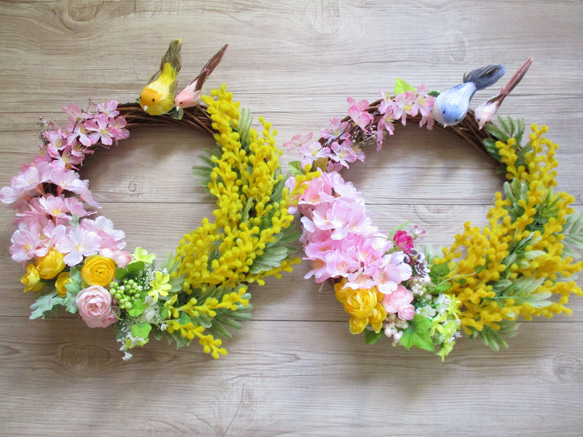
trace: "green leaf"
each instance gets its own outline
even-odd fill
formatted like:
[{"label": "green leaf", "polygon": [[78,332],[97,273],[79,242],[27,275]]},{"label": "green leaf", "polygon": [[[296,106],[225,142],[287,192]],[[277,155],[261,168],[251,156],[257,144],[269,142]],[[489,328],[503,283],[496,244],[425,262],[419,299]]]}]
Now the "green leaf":
[{"label": "green leaf", "polygon": [[293,161],[288,164],[291,176],[296,176],[303,175],[304,173],[300,161]]},{"label": "green leaf", "polygon": [[180,315],[179,320],[179,324],[184,325],[188,325],[186,324],[191,323],[191,319],[190,318],[185,312],[181,312]]},{"label": "green leaf", "polygon": [[265,249],[262,255],[256,257],[249,271],[253,274],[257,274],[263,271],[269,270],[280,266],[282,262],[288,255],[288,251],[286,247],[280,246],[276,246],[274,247],[270,247]]},{"label": "green leaf", "polygon": [[128,314],[132,317],[137,317],[141,315],[147,307],[143,300],[137,300],[133,302],[133,307],[129,310],[128,309]]},{"label": "green leaf", "polygon": [[437,264],[435,264],[431,266],[430,272],[429,274],[434,284],[437,284],[441,282],[442,278],[446,277],[451,271],[448,266],[446,262],[442,264],[435,265]]},{"label": "green leaf", "polygon": [[75,228],[79,226],[80,224],[79,217],[75,214],[73,214],[71,219],[69,220],[69,224],[73,227]]},{"label": "green leaf", "polygon": [[382,330],[378,332],[378,333],[373,330],[367,329],[364,332],[364,334],[365,340],[367,344],[371,345],[375,343],[383,336],[383,332]]},{"label": "green leaf", "polygon": [[415,88],[405,81],[403,79],[397,78],[395,83],[394,94],[396,96],[400,94],[402,94],[408,91],[411,91],[416,92]]},{"label": "green leaf", "polygon": [[242,108],[240,112],[240,117],[238,125],[238,129],[240,136],[241,145],[244,147],[248,146],[250,132],[252,121],[252,116],[251,111],[247,108]]},{"label": "green leaf", "polygon": [[496,330],[485,324],[482,331],[474,330],[470,336],[472,338],[480,337],[484,344],[495,351],[499,351],[501,347],[505,348],[509,347],[505,339],[511,338],[517,335],[519,324],[514,321],[506,320],[498,323],[500,329]]},{"label": "green leaf", "polygon": [[135,261],[130,263],[124,268],[118,268],[116,272],[116,280],[121,280],[127,277],[137,277],[143,271],[145,267],[145,263],[142,261]]},{"label": "green leaf", "polygon": [[35,319],[40,317],[44,319],[45,317],[57,315],[62,309],[58,307],[64,306],[64,299],[59,296],[56,291],[53,291],[42,295],[36,299],[30,307],[33,310],[30,316],[30,319]]},{"label": "green leaf", "polygon": [[407,349],[409,349],[413,346],[430,351],[434,351],[434,346],[429,332],[432,327],[432,322],[427,318],[417,313],[412,320],[408,322],[410,326],[404,331],[400,340],[401,344]]},{"label": "green leaf", "polygon": [[148,339],[150,333],[152,329],[152,327],[149,323],[143,322],[145,323],[136,324],[131,326],[131,332],[133,336],[139,338],[144,339]]},{"label": "green leaf", "polygon": [[438,294],[446,292],[450,287],[451,289],[451,283],[447,281],[443,281],[438,285],[430,292],[433,294]]}]

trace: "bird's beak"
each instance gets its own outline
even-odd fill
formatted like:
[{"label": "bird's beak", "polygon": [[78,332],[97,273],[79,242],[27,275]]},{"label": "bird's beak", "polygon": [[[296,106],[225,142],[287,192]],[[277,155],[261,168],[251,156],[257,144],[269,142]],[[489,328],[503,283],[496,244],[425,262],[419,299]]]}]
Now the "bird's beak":
[{"label": "bird's beak", "polygon": [[144,106],[143,109],[143,110],[147,112],[148,106]]}]

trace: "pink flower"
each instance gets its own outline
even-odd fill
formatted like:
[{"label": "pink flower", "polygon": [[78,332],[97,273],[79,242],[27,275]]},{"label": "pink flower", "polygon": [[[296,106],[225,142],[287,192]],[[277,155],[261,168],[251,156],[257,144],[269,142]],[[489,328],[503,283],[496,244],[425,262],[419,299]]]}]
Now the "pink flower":
[{"label": "pink flower", "polygon": [[88,118],[90,115],[81,110],[76,104],[70,104],[67,106],[62,108],[65,113],[69,116],[69,119],[73,124]]},{"label": "pink flower", "polygon": [[411,303],[415,297],[412,292],[400,284],[394,291],[389,294],[385,295],[382,300],[382,304],[384,308],[387,313],[394,314],[398,313],[401,308],[406,305]]},{"label": "pink flower", "polygon": [[38,199],[39,206],[44,213],[51,216],[59,218],[67,216],[66,211],[67,211],[65,203],[63,197],[56,197],[52,195],[49,195],[45,197],[43,196]]},{"label": "pink flower", "polygon": [[302,169],[308,164],[311,164],[317,160],[321,158],[326,158],[330,156],[330,150],[328,147],[324,147],[318,142],[314,142],[308,145],[304,145],[299,148],[299,152],[303,158],[301,162]]},{"label": "pink flower", "polygon": [[406,231],[400,230],[394,233],[393,240],[395,242],[395,246],[407,254],[409,254],[412,249],[414,249],[414,241],[412,237],[408,235]]},{"label": "pink flower", "polygon": [[348,114],[350,117],[362,130],[367,131],[366,127],[367,127],[374,118],[371,114],[366,111],[369,107],[369,103],[365,100],[361,100],[358,104],[353,98],[349,97],[347,100],[351,106],[348,111]]},{"label": "pink flower", "polygon": [[109,102],[105,103],[100,103],[96,105],[96,110],[105,115],[111,118],[115,117],[120,114],[117,110],[118,102],[115,100],[110,100]]},{"label": "pink flower", "polygon": [[130,134],[129,130],[125,129],[127,123],[124,117],[118,116],[110,122],[109,127],[110,125],[110,130],[117,144],[117,141],[128,138]]},{"label": "pink flower", "polygon": [[129,252],[121,250],[114,250],[107,248],[102,248],[99,253],[101,256],[112,259],[118,267],[123,268],[127,266],[131,260],[131,255]]},{"label": "pink flower", "polygon": [[126,243],[122,241],[125,236],[124,230],[115,230],[112,221],[103,216],[99,216],[95,220],[87,219],[83,219],[80,226],[87,231],[96,233],[101,240],[100,246],[103,248],[108,248],[113,250],[125,248]]},{"label": "pink flower", "polygon": [[42,226],[39,224],[35,224],[30,227],[24,224],[14,232],[10,240],[12,244],[9,249],[12,259],[16,262],[25,262],[35,257],[42,257],[48,253],[48,249],[44,247],[41,240]]},{"label": "pink flower", "polygon": [[112,307],[112,297],[108,290],[100,286],[95,285],[82,290],[76,295],[76,301],[80,316],[90,328],[104,328],[118,321],[118,311]]},{"label": "pink flower", "polygon": [[343,198],[339,198],[331,206],[323,204],[316,208],[313,212],[313,222],[316,227],[323,230],[332,230],[331,239],[338,240],[345,238],[349,232],[356,233],[366,233],[366,231],[372,224],[371,220],[365,213],[364,207],[358,203],[348,201]]},{"label": "pink flower", "polygon": [[15,190],[19,192],[23,192],[35,189],[41,183],[45,182],[44,177],[36,166],[30,166],[21,173],[11,179],[11,185]]},{"label": "pink flower", "polygon": [[402,281],[408,280],[412,274],[412,269],[410,265],[404,262],[404,252],[394,252],[389,254],[385,254],[382,258],[374,261],[367,266],[365,273],[374,278],[380,292],[384,294],[388,294],[394,292]]},{"label": "pink flower", "polygon": [[84,182],[79,179],[79,175],[77,172],[63,168],[56,168],[51,171],[50,177],[50,181],[64,190],[70,191],[76,194],[80,194],[86,187]]},{"label": "pink flower", "polygon": [[99,142],[104,145],[112,145],[114,136],[110,129],[109,124],[109,120],[108,116],[104,114],[101,114],[89,120],[88,120],[83,124],[88,133],[88,137],[91,143],[95,144]]},{"label": "pink flower", "polygon": [[402,320],[411,320],[414,318],[415,314],[415,307],[411,304],[406,304],[401,307],[398,312],[398,317]]},{"label": "pink flower", "polygon": [[313,135],[314,134],[310,133],[304,136],[300,134],[293,136],[291,140],[283,143],[284,148],[285,147],[288,152],[295,148],[299,148],[312,139]]},{"label": "pink flower", "polygon": [[72,145],[78,140],[82,145],[86,147],[90,147],[93,143],[87,134],[88,132],[84,125],[79,122],[74,123],[68,126],[69,133],[67,139],[67,144]]},{"label": "pink flower", "polygon": [[335,153],[330,154],[330,159],[339,163],[344,167],[349,168],[348,164],[356,161],[359,157],[356,152],[352,147],[352,143],[350,140],[346,140],[341,143],[335,142],[330,146],[332,151]]},{"label": "pink flower", "polygon": [[70,266],[76,265],[81,263],[84,257],[86,257],[97,254],[100,248],[100,239],[97,233],[89,231],[81,227],[70,229],[67,236],[56,242],[56,247],[59,252],[66,254],[63,261]]},{"label": "pink flower", "polygon": [[56,150],[62,150],[66,145],[66,136],[59,127],[57,130],[53,130],[49,131],[43,133],[43,136],[48,143],[50,147]]},{"label": "pink flower", "polygon": [[349,138],[349,124],[346,122],[341,122],[340,118],[336,117],[330,119],[328,128],[321,129],[320,133],[321,137],[330,140],[344,140]]},{"label": "pink flower", "polygon": [[406,125],[407,114],[414,116],[417,115],[417,110],[414,106],[416,99],[416,95],[413,91],[408,91],[395,96],[395,104],[393,108],[393,115],[395,120],[400,119],[403,125]]},{"label": "pink flower", "polygon": [[303,215],[310,217],[312,208],[322,203],[331,202],[335,199],[332,194],[332,190],[330,185],[326,183],[326,180],[321,177],[319,178],[315,178],[309,182],[307,188],[298,200],[298,205]]}]

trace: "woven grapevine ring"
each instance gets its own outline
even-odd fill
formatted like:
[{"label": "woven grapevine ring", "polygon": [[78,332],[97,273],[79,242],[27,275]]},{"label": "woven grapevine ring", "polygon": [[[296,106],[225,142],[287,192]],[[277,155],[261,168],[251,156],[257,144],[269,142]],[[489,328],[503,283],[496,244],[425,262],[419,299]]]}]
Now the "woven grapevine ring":
[{"label": "woven grapevine ring", "polygon": [[583,219],[571,206],[575,197],[563,192],[556,192],[556,144],[543,136],[548,128],[532,125],[530,135],[525,134],[524,121],[499,117],[496,124],[488,122],[483,130],[478,113],[467,109],[457,124],[445,128],[496,161],[505,180],[503,192],[495,193],[495,203],[488,213],[488,225],[480,229],[467,222],[453,244],[436,257],[421,250],[418,241],[424,231],[404,224],[386,233],[378,229],[367,214],[363,197],[351,182],[346,182],[339,172],[354,162],[365,160],[364,148],[376,145],[380,151],[386,134],[394,135],[397,121],[404,125],[415,123],[432,129],[435,124],[436,92],[428,93],[424,84],[417,89],[398,78],[392,96],[381,90],[381,99],[371,103],[347,98],[350,106],[346,118],[333,118],[315,142],[310,135],[297,135],[285,144],[289,150],[296,147],[303,159],[290,164],[293,176],[317,173],[297,200],[303,228],[302,242],[306,258],[313,268],[306,276],[321,284],[330,283],[349,318],[350,331],[354,334],[364,333],[367,343],[372,344],[383,338],[391,338],[393,344],[433,351],[443,359],[452,350],[457,338],[465,334],[471,338],[479,337],[494,350],[507,346],[506,339],[516,334],[519,320],[572,312],[566,307],[570,294],[583,295],[582,291],[572,278],[583,266],[578,260],[583,244]]}]

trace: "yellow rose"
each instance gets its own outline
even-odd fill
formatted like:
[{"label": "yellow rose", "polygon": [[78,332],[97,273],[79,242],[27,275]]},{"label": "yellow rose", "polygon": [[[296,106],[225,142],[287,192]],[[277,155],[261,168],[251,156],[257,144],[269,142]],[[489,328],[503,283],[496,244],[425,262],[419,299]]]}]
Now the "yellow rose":
[{"label": "yellow rose", "polygon": [[41,280],[38,270],[34,264],[28,264],[27,269],[27,273],[21,278],[21,282],[25,287],[24,292],[35,291],[39,292],[43,289],[45,284]]},{"label": "yellow rose", "polygon": [[355,335],[361,333],[366,327],[368,325],[369,319],[368,317],[361,318],[353,316],[351,316],[349,322],[350,328],[350,332]]},{"label": "yellow rose", "polygon": [[335,292],[335,296],[337,300],[343,303],[346,297],[348,292],[351,289],[347,288],[343,288],[347,281],[344,278],[342,281],[335,284],[334,287]]},{"label": "yellow rose", "polygon": [[371,314],[369,317],[369,322],[374,331],[378,333],[381,331],[383,321],[386,319],[387,315],[385,310],[381,303],[377,303],[373,309]]},{"label": "yellow rose", "polygon": [[68,272],[63,272],[58,275],[58,276],[56,280],[55,285],[57,292],[61,297],[65,297],[67,293],[66,285],[71,282],[70,273]]},{"label": "yellow rose", "polygon": [[35,263],[39,276],[43,279],[52,279],[58,275],[66,266],[63,261],[64,255],[58,251],[54,248],[51,248],[49,252],[43,257],[37,259]]},{"label": "yellow rose", "polygon": [[358,318],[367,318],[377,303],[376,289],[356,289],[358,290],[349,289],[346,293],[343,303],[345,311],[350,314]]},{"label": "yellow rose", "polygon": [[116,271],[116,263],[111,259],[98,255],[94,255],[87,258],[81,270],[82,279],[90,286],[96,285],[104,287],[110,284],[115,277]]}]

